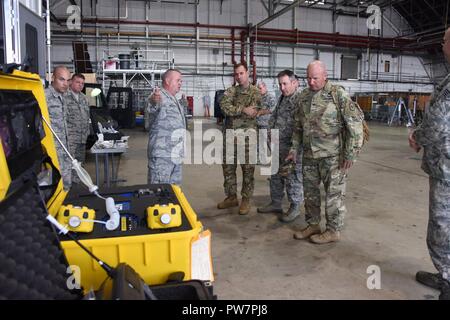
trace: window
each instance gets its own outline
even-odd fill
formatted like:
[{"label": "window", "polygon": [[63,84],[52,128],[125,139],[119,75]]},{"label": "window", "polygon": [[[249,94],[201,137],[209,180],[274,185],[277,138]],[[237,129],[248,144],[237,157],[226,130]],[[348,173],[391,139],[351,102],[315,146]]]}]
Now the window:
[{"label": "window", "polygon": [[358,62],[359,60],[357,56],[341,56],[341,79],[358,79]]},{"label": "window", "polygon": [[384,68],[384,72],[390,72],[390,61],[386,60],[385,59]]},{"label": "window", "polygon": [[39,59],[38,40],[38,36],[37,29],[33,26],[27,23],[25,25],[26,48],[26,58],[29,59],[30,67],[29,71],[33,73],[39,73]]}]

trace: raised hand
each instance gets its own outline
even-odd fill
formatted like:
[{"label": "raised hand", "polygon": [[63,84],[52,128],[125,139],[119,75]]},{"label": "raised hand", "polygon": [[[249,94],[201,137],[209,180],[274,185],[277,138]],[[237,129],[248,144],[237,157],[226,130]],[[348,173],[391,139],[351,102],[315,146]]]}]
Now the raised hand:
[{"label": "raised hand", "polygon": [[155,104],[156,104],[160,103],[161,99],[161,92],[159,88],[160,87],[155,87],[150,97],[150,100]]}]

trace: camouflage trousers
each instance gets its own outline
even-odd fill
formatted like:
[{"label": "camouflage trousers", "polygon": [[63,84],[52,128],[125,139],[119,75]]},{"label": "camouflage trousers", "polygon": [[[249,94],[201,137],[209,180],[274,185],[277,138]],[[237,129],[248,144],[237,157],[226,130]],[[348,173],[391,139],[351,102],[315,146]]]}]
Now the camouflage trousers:
[{"label": "camouflage trousers", "polygon": [[[302,162],[302,155],[300,152],[297,156],[297,161],[293,171],[286,177],[284,177],[277,173],[271,176],[270,183],[270,188],[271,200],[274,202],[280,202],[284,199],[285,189],[289,203],[294,204],[300,205],[304,200],[303,193],[303,185]],[[288,154],[288,149],[283,153],[280,149],[279,157],[279,161],[280,167],[283,163]]]},{"label": "camouflage trousers", "polygon": [[[226,160],[226,149],[225,142],[224,140],[223,157],[223,164],[222,164],[224,179],[224,188],[226,196],[231,196],[237,194],[237,177],[236,173],[238,160],[237,151],[238,147],[236,143],[233,145],[234,149],[234,154],[233,163],[229,164]],[[249,149],[250,147],[248,143],[246,143],[245,148],[245,160],[240,164],[242,171],[243,179],[241,193],[242,198],[251,198],[253,194],[254,190],[254,178],[255,164],[250,164],[249,157]]]},{"label": "camouflage trousers", "polygon": [[181,185],[182,179],[182,168],[181,159],[176,163],[173,162],[171,158],[153,157],[149,158],[148,167],[148,184],[158,184],[165,183]]},{"label": "camouflage trousers", "polygon": [[430,189],[429,194],[429,218],[427,236],[427,245],[433,263],[443,278],[450,282],[450,196],[450,181],[441,180],[430,177],[429,182]]},{"label": "camouflage trousers", "polygon": [[69,149],[73,157],[75,157],[78,161],[83,163],[85,162],[86,154],[86,145],[81,143],[69,143]]},{"label": "camouflage trousers", "polygon": [[[78,143],[78,144],[73,143],[69,143],[69,149],[73,157],[79,161],[80,163],[84,163],[86,154],[85,149],[86,148],[85,144]],[[73,171],[72,174],[72,182],[73,184],[77,184],[81,183],[81,181],[75,171]]]},{"label": "camouflage trousers", "polygon": [[62,177],[64,190],[66,191],[70,190],[72,183],[72,163],[69,157],[65,152],[63,148],[59,145],[59,144],[55,139],[56,150],[57,152],[60,171],[61,177]]},{"label": "camouflage trousers", "polygon": [[305,203],[305,213],[306,222],[311,225],[319,224],[321,219],[321,206],[320,183],[323,183],[325,191],[325,207],[326,227],[331,230],[338,231],[342,229],[346,209],[344,204],[346,183],[347,177],[346,173],[339,169],[339,157],[328,157],[316,159],[303,158],[303,180]]}]

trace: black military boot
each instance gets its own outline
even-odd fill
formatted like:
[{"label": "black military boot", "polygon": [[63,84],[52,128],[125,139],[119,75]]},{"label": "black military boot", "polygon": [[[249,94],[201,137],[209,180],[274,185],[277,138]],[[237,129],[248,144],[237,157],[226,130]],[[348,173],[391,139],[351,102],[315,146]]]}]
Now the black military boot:
[{"label": "black military boot", "polygon": [[450,282],[446,281],[447,280],[442,280],[443,282],[441,286],[441,293],[439,296],[439,300],[450,300]]},{"label": "black military boot", "polygon": [[288,223],[293,221],[298,217],[300,216],[300,205],[291,203],[289,209],[279,217],[279,220],[283,222]]},{"label": "black military boot", "polygon": [[282,211],[281,202],[271,201],[270,204],[267,205],[263,207],[257,208],[257,212],[260,213],[282,213]]},{"label": "black military boot", "polygon": [[416,281],[424,285],[435,289],[440,290],[445,281],[441,276],[439,273],[432,273],[424,271],[420,271],[416,273]]}]

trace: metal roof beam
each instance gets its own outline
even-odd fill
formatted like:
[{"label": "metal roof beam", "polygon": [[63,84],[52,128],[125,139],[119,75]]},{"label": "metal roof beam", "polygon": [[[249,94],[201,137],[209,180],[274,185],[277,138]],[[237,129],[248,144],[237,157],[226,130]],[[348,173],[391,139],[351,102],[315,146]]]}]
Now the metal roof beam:
[{"label": "metal roof beam", "polygon": [[277,12],[265,19],[256,24],[252,29],[252,31],[256,29],[257,28],[259,28],[270,22],[289,11],[293,9],[297,6],[305,2],[305,0],[296,0],[291,4],[289,5]]}]

